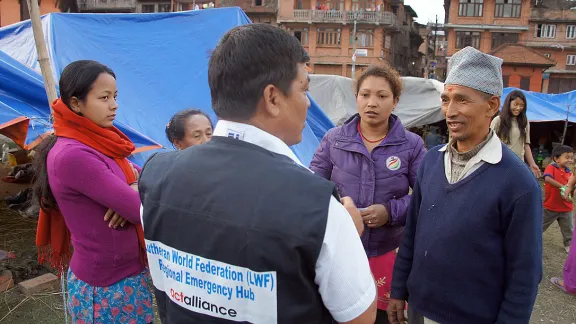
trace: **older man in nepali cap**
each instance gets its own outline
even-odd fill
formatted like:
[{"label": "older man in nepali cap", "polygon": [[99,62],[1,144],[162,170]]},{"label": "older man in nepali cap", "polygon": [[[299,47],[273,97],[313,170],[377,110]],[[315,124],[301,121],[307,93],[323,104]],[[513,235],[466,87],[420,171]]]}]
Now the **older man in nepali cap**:
[{"label": "older man in nepali cap", "polygon": [[449,72],[442,95],[442,107],[451,136],[450,144],[431,149],[420,166],[408,214],[404,237],[397,258],[393,275],[391,301],[388,311],[391,323],[405,322],[404,307],[408,301],[408,323],[432,323],[503,324],[528,323],[542,275],[542,206],[541,189],[526,164],[504,145],[490,128],[491,117],[499,110],[502,91],[502,60],[468,47],[453,55],[449,63]]}]

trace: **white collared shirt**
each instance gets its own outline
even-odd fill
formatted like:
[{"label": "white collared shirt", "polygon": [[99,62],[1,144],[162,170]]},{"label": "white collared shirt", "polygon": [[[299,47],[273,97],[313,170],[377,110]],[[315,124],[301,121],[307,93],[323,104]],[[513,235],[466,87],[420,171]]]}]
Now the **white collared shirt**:
[{"label": "white collared shirt", "polygon": [[[376,289],[367,258],[360,239],[350,216],[342,204],[332,197],[330,201],[325,235],[319,256],[316,262],[316,268],[315,282],[319,287],[319,292],[325,306],[329,311],[334,319],[339,322],[347,322],[363,314],[373,302],[376,296]],[[231,137],[251,143],[278,154],[285,155],[301,166],[306,168],[286,144],[278,138],[254,126],[224,120],[220,120],[214,129],[213,136]]]},{"label": "white collared shirt", "polygon": [[[473,157],[468,161],[460,177],[456,182],[463,180],[465,178],[480,168],[484,163],[495,164],[499,163],[502,158],[502,145],[500,140],[496,134],[492,134],[491,138],[481,150]],[[447,149],[450,142],[438,150],[441,152],[445,152],[444,156],[445,174],[447,181],[451,183],[452,166],[451,159],[451,151]]]}]

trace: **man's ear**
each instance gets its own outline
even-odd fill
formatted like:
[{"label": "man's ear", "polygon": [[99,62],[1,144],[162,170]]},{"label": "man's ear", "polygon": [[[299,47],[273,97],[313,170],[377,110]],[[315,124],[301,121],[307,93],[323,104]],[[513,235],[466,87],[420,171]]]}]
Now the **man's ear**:
[{"label": "man's ear", "polygon": [[264,88],[263,95],[264,107],[266,112],[273,117],[277,117],[280,113],[280,102],[282,94],[279,88],[273,85],[269,85]]},{"label": "man's ear", "polygon": [[182,150],[182,148],[181,141],[179,139],[175,139],[173,144],[176,149],[181,150]]},{"label": "man's ear", "polygon": [[488,100],[489,108],[489,109],[487,113],[491,119],[491,117],[492,117],[499,111],[501,102],[500,99],[501,98],[497,96],[493,96]]}]

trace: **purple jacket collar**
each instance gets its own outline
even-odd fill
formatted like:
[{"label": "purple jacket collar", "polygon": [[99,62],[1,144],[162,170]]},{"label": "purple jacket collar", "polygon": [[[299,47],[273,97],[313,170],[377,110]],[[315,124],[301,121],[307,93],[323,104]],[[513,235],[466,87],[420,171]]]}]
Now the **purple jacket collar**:
[{"label": "purple jacket collar", "polygon": [[[355,114],[344,123],[335,137],[336,142],[338,142],[339,148],[350,151],[352,151],[368,155],[367,150],[357,129],[360,118],[359,114]],[[378,146],[379,147],[399,145],[406,144],[408,141],[403,125],[397,116],[392,113],[389,118],[389,123],[390,129],[387,136]]]}]

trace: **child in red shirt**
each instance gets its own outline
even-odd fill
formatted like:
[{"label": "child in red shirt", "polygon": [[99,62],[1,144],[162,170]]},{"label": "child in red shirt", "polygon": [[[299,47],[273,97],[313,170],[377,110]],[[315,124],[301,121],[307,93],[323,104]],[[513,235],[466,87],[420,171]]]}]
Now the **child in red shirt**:
[{"label": "child in red shirt", "polygon": [[564,199],[562,190],[566,190],[566,186],[572,174],[568,167],[574,162],[574,151],[571,147],[563,145],[558,145],[553,149],[552,156],[554,163],[548,165],[544,172],[545,186],[544,214],[543,221],[543,232],[555,221],[558,221],[563,238],[566,251],[569,252],[570,246],[572,240],[573,224],[573,214],[572,216],[573,205],[572,201]]}]

